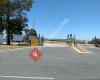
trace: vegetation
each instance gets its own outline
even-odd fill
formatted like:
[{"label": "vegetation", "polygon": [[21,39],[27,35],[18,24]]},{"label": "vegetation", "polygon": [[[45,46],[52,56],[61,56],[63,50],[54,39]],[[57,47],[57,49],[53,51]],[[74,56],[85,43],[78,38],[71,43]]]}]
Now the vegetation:
[{"label": "vegetation", "polygon": [[30,11],[30,9],[32,6],[32,1],[34,0],[0,0],[0,32],[4,32],[2,31],[6,30],[7,36],[7,44],[10,45],[10,40],[11,34],[15,33],[18,34],[22,34],[22,30],[26,27],[27,27],[27,21],[28,21],[26,17],[26,12],[29,11]]},{"label": "vegetation", "polygon": [[29,41],[27,40],[29,40],[29,36],[33,36],[37,38],[37,33],[35,29],[30,29],[26,28],[24,29],[25,33],[25,40]]},{"label": "vegetation", "polygon": [[90,41],[87,43],[92,44],[93,44],[97,47],[100,47],[100,38],[96,38],[96,35],[95,38],[94,38]]}]

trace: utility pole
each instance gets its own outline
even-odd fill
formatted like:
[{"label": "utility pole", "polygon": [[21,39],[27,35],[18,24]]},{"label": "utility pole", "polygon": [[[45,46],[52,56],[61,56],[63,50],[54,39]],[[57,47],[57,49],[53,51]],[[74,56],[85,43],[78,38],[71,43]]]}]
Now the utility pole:
[{"label": "utility pole", "polygon": [[35,29],[34,26],[35,23],[33,19],[33,29]]},{"label": "utility pole", "polygon": [[67,35],[67,43],[69,46],[69,35]]},{"label": "utility pole", "polygon": [[38,35],[39,45],[41,44],[41,38],[40,34]]},{"label": "utility pole", "polygon": [[41,41],[42,46],[44,43],[44,36],[42,34]]},{"label": "utility pole", "polygon": [[76,46],[76,38],[74,33],[74,46]]},{"label": "utility pole", "polygon": [[96,35],[94,41],[95,47],[96,45]]},{"label": "utility pole", "polygon": [[10,32],[10,28],[9,23],[10,15],[9,17],[10,11],[10,1],[8,0],[7,5],[8,6],[7,11],[7,23],[8,21],[7,26],[7,30],[6,28],[7,34],[7,45],[10,45],[10,35],[11,37]]}]

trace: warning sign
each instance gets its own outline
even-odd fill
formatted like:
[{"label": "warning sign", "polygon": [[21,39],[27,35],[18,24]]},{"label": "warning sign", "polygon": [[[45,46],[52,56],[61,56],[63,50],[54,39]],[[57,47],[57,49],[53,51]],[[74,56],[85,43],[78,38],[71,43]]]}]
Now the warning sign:
[{"label": "warning sign", "polygon": [[36,48],[34,48],[29,55],[29,57],[35,61],[36,62],[39,60],[42,55],[42,53]]}]

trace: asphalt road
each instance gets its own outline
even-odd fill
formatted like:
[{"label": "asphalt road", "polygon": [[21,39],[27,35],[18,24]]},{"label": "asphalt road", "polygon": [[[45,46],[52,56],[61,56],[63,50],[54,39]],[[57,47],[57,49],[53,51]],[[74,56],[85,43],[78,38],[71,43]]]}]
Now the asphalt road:
[{"label": "asphalt road", "polygon": [[12,50],[0,51],[0,80],[100,80],[100,49],[98,48],[87,48],[91,53],[84,54],[80,54],[73,49],[69,47],[42,47],[41,50],[43,54],[43,55],[39,61],[38,63],[35,63],[28,55],[32,49],[33,48],[28,48]]}]

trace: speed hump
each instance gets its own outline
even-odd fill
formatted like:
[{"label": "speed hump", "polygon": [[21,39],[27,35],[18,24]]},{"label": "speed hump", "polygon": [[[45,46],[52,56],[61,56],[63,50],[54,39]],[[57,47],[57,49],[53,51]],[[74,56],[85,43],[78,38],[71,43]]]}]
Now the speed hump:
[{"label": "speed hump", "polygon": [[34,48],[29,55],[30,58],[36,62],[41,58],[42,54],[42,52],[41,52],[36,48]]}]

